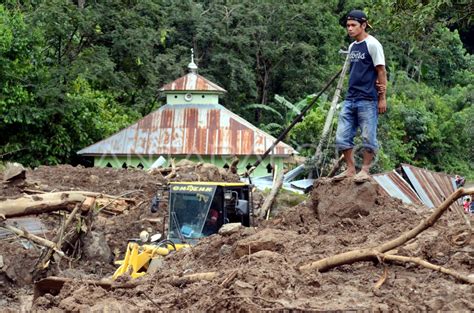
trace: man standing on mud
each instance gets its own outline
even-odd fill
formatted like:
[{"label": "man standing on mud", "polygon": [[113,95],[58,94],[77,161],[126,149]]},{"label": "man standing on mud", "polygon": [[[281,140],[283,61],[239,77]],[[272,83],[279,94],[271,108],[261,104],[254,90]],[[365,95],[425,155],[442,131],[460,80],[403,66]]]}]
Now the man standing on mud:
[{"label": "man standing on mud", "polygon": [[[369,180],[369,171],[371,163],[378,148],[377,139],[377,130],[378,114],[386,113],[386,85],[387,81],[383,48],[379,41],[365,31],[371,27],[364,12],[359,10],[353,10],[347,15],[346,26],[349,36],[355,40],[349,47],[350,73],[348,91],[339,118],[336,136],[336,148],[343,153],[347,166],[347,170],[333,178],[337,181],[352,177],[357,184]],[[358,127],[360,127],[363,146],[363,164],[360,172],[356,174],[353,155],[354,139]]]}]

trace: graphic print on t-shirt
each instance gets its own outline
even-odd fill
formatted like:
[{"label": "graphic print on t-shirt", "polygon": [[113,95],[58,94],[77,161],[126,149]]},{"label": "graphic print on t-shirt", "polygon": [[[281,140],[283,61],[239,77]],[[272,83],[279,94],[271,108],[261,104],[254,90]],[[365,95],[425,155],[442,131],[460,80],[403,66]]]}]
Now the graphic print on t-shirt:
[{"label": "graphic print on t-shirt", "polygon": [[365,59],[366,52],[356,51],[352,51],[349,56],[351,63],[353,62],[357,62],[361,59]]}]

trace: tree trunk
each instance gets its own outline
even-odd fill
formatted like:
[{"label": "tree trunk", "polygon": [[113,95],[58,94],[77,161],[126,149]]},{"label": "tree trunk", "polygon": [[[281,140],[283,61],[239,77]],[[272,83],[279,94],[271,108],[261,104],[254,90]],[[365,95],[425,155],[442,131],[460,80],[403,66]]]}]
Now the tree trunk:
[{"label": "tree trunk", "polygon": [[44,213],[62,209],[67,209],[71,210],[76,204],[81,203],[87,198],[81,193],[58,192],[56,193],[48,193],[39,195],[23,196],[22,198],[14,199],[8,199],[0,202],[0,216],[7,217],[13,217]]}]

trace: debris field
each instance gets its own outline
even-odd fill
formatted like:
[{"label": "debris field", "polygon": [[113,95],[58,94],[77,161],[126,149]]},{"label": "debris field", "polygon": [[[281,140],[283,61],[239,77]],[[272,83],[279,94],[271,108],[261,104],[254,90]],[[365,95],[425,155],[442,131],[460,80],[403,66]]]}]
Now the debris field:
[{"label": "debris field", "polygon": [[[38,262],[45,248],[20,237],[0,233],[0,307],[6,312],[29,311],[39,312],[60,311],[116,311],[125,312],[186,310],[220,312],[224,310],[246,312],[281,310],[457,310],[474,311],[474,286],[446,274],[411,263],[395,263],[376,259],[337,266],[326,271],[302,270],[302,266],[329,256],[359,248],[375,247],[415,227],[433,212],[429,208],[411,206],[388,196],[375,181],[356,184],[350,180],[336,182],[325,178],[319,179],[305,201],[293,207],[283,207],[277,203],[269,220],[255,220],[253,227],[235,227],[203,239],[193,247],[174,252],[164,258],[158,272],[136,279],[123,275],[112,283],[110,278],[117,267],[113,262],[123,258],[128,240],[136,238],[142,230],[161,233],[164,229],[166,208],[161,207],[157,213],[150,213],[151,199],[159,187],[170,181],[239,181],[239,177],[211,165],[185,162],[172,169],[149,172],[137,169],[88,168],[65,165],[40,167],[26,172],[26,178],[5,182],[0,190],[0,200],[19,198],[23,195],[75,190],[111,195],[121,199],[102,198],[98,203],[100,213],[84,215],[86,222],[72,221],[79,235],[76,242],[64,246],[65,257],[53,256],[45,268],[37,270]],[[396,250],[397,255],[420,258],[471,277],[474,263],[474,243],[465,220],[454,209],[448,209],[436,223]],[[42,231],[35,235],[51,240],[56,237],[70,210],[62,210],[34,215],[32,221],[41,224]],[[49,276],[69,278],[58,292],[33,295],[34,282]],[[20,228],[22,216],[4,221]],[[254,205],[258,207],[263,201],[262,193],[255,192]],[[91,282],[107,282],[107,288]]]}]

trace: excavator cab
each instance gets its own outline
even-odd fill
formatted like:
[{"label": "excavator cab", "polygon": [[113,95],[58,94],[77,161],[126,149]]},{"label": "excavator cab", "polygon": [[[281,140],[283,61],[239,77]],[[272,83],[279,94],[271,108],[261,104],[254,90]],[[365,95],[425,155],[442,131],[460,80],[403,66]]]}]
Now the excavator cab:
[{"label": "excavator cab", "polygon": [[240,223],[244,226],[250,226],[251,206],[251,198],[250,186],[245,183],[201,182],[171,182],[169,188],[169,195],[168,208],[169,212],[168,223],[168,239],[175,243],[187,243],[194,244],[201,238],[217,233],[224,223]]},{"label": "excavator cab", "polygon": [[[156,270],[160,263],[162,258],[170,253],[193,245],[201,238],[217,233],[222,226],[227,223],[240,223],[244,226],[250,226],[252,213],[250,184],[242,183],[200,182],[172,182],[165,190],[169,191],[168,202],[168,234],[166,239],[159,241],[149,240],[148,236],[140,237],[141,245],[136,242],[129,242],[126,250],[124,259],[116,262],[120,266],[113,275],[113,280],[127,272],[134,279]],[[157,212],[162,198],[157,196],[152,199],[151,212]]]}]

